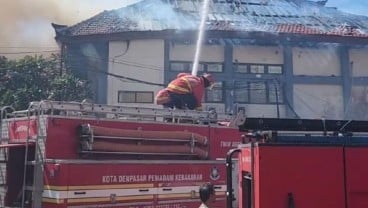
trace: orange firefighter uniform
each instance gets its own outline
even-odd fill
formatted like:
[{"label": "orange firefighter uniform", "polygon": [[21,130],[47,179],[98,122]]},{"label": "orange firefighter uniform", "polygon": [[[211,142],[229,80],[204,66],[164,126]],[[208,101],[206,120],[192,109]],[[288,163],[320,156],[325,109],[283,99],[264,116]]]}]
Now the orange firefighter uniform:
[{"label": "orange firefighter uniform", "polygon": [[198,77],[192,75],[188,73],[179,73],[175,80],[171,81],[166,88],[159,91],[155,99],[157,104],[163,105],[167,107],[173,108],[184,109],[186,108],[191,109],[201,110],[202,106],[202,101],[206,87],[213,85],[215,81],[212,75],[208,74],[203,75]]}]

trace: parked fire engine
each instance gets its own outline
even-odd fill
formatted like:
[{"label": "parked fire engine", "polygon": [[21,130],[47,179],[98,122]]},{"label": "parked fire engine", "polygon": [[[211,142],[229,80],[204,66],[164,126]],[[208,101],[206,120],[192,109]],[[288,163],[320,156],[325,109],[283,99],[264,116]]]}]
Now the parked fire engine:
[{"label": "parked fire engine", "polygon": [[[228,181],[232,181],[233,163],[233,158],[238,158],[238,183],[227,183],[227,208],[237,207],[247,208],[368,208],[368,167],[365,163],[368,159],[368,121],[309,119],[280,119],[246,118],[244,123],[240,126],[240,130],[247,132],[243,138],[242,144],[237,148],[230,150],[227,157],[227,163]],[[238,193],[233,193],[233,190],[238,190]],[[233,184],[237,184],[234,188]]]},{"label": "parked fire engine", "polygon": [[[84,207],[161,208],[197,208],[200,203],[198,195],[199,186],[208,181],[216,186],[216,207],[226,207],[226,153],[241,142],[241,133],[236,126],[232,127],[217,124],[220,118],[214,112],[140,108],[70,102],[43,101],[32,102],[27,110],[15,111],[8,106],[1,109],[1,176],[1,207],[42,207],[49,208]],[[241,120],[241,116],[237,116],[235,120],[221,119],[233,123]]]},{"label": "parked fire engine", "polygon": [[[200,203],[198,195],[199,186],[206,182],[214,183],[216,191],[216,207],[221,208],[361,208],[368,207],[368,169],[364,162],[368,160],[368,140],[367,134],[368,122],[356,121],[248,118],[244,119],[241,113],[233,118],[218,118],[214,112],[209,112],[125,107],[84,103],[43,101],[31,103],[27,110],[15,111],[8,106],[1,109],[1,161],[0,166],[1,194],[1,207],[34,207],[59,208],[70,207],[75,208],[94,207],[153,208],[197,208]],[[223,126],[224,119],[228,125]]]}]

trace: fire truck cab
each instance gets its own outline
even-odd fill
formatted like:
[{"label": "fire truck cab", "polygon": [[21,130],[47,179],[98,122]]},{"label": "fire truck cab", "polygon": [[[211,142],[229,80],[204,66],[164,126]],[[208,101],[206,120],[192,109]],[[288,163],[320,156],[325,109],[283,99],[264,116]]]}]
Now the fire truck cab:
[{"label": "fire truck cab", "polygon": [[[368,166],[364,164],[368,159],[368,122],[364,121],[340,120],[286,119],[247,118],[239,128],[247,132],[243,139],[243,143],[236,148],[229,151],[227,157],[228,181],[232,181],[233,163],[235,157],[239,162],[239,167],[237,171],[239,176],[237,185],[233,188],[233,183],[227,183],[227,207],[252,208],[357,208],[368,207]],[[232,192],[238,189],[238,195]]]}]

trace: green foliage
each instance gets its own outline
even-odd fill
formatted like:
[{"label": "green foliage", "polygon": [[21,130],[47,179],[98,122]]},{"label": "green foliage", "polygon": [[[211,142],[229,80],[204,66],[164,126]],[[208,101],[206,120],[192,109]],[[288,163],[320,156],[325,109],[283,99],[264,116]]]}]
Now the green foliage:
[{"label": "green foliage", "polygon": [[93,95],[87,81],[79,79],[73,74],[63,72],[62,76],[60,73],[59,56],[54,55],[48,58],[45,58],[41,56],[27,56],[18,60],[9,60],[4,57],[0,57],[0,106],[6,106],[10,105],[17,109],[26,109],[29,103],[29,102],[43,100],[47,99],[52,100],[75,101],[81,101],[84,99],[92,99]]}]

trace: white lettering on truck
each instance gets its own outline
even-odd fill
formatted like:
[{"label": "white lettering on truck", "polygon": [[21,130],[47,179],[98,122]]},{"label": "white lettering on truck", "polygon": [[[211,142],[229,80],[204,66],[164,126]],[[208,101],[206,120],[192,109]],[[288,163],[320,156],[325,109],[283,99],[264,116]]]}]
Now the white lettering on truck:
[{"label": "white lettering on truck", "polygon": [[118,175],[102,176],[102,183],[129,183],[156,182],[174,182],[178,181],[182,182],[189,181],[199,181],[203,180],[203,175],[201,174],[164,174],[160,175]]}]

